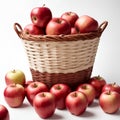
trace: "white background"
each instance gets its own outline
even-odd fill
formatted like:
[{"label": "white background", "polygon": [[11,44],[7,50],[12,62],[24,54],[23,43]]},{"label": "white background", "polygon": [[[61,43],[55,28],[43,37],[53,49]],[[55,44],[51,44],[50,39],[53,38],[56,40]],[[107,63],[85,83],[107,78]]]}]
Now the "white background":
[{"label": "white background", "polygon": [[[82,15],[86,14],[91,16],[98,20],[98,21],[100,25],[103,21],[107,20],[109,24],[103,33],[101,37],[100,43],[98,49],[94,65],[94,67],[92,75],[98,75],[98,74],[102,76],[106,79],[107,82],[115,82],[119,84],[120,84],[120,62],[119,64],[120,58],[120,52],[119,48],[120,44],[120,17],[119,13],[120,9],[120,0],[19,0],[21,1],[16,0],[12,1],[6,0],[2,1],[0,1],[0,93],[1,91],[0,98],[0,104],[3,104],[7,106],[10,112],[11,120],[22,120],[20,119],[38,120],[40,119],[32,107],[28,104],[27,100],[25,100],[23,106],[19,108],[14,109],[9,107],[4,100],[3,95],[3,91],[5,87],[4,76],[6,72],[12,69],[20,69],[24,71],[27,79],[28,80],[32,79],[31,76],[29,69],[28,64],[27,58],[21,41],[18,37],[13,28],[13,23],[18,22],[23,28],[26,24],[31,23],[30,16],[30,12],[33,7],[41,6],[44,4],[50,8],[52,12],[54,17],[59,17],[63,12],[68,11],[72,11],[77,12],[79,16]],[[62,111],[56,110],[55,115],[51,118],[49,119],[64,119],[69,120],[78,119],[88,119],[88,118],[92,120],[97,119],[107,119],[111,120],[115,118],[117,119],[120,115],[120,111],[113,115],[110,115],[106,114],[98,107],[96,101],[92,106],[88,108],[86,112],[81,116],[76,117],[76,116],[71,115],[67,110]]]}]

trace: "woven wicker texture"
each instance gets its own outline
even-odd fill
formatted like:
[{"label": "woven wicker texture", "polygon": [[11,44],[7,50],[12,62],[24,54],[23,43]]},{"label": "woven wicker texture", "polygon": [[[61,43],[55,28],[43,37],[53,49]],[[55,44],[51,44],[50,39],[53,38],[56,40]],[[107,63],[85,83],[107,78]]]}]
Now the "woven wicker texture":
[{"label": "woven wicker texture", "polygon": [[86,69],[92,66],[94,62],[94,59],[98,45],[99,41],[99,38],[95,38],[91,40],[80,41],[82,40],[76,41],[71,41],[69,42],[65,41],[59,42],[61,41],[46,41],[48,42],[43,41],[39,42],[29,41],[23,40],[24,44],[27,54],[30,65],[30,68],[32,68],[41,72],[56,73],[73,73],[82,70]]},{"label": "woven wicker texture", "polygon": [[25,48],[29,63],[29,65],[33,78],[34,81],[41,81],[45,83],[49,86],[50,86],[56,83],[66,83],[74,86],[79,83],[88,81],[90,77],[94,63],[100,38],[102,33],[106,27],[108,23],[109,22],[105,21],[99,26],[98,31],[89,33],[82,34],[66,35],[38,35],[37,36],[33,35],[28,35],[24,34],[21,26],[17,23],[14,24],[14,28],[19,37],[22,39]]}]

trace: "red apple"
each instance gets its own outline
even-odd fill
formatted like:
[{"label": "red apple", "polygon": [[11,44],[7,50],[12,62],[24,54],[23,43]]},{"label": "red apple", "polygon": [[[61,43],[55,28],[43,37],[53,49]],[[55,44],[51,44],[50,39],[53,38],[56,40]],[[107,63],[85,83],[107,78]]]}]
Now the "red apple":
[{"label": "red apple", "polygon": [[105,113],[107,113],[111,114],[117,112],[119,110],[120,102],[120,94],[114,91],[106,91],[102,93],[101,94],[99,98],[99,103],[102,109]]},{"label": "red apple", "polygon": [[71,27],[71,34],[76,34],[80,32],[74,27]]},{"label": "red apple", "polygon": [[102,91],[103,86],[106,84],[106,80],[102,77],[98,75],[99,76],[95,76],[91,77],[89,82],[92,86],[93,84],[94,89],[95,87],[96,93],[96,98],[100,98],[99,97]]},{"label": "red apple", "polygon": [[36,81],[31,83],[26,87],[25,92],[26,90],[26,96],[30,104],[33,105],[33,100],[36,94],[38,94],[40,92],[47,92],[48,90],[48,89],[47,85],[41,82]]},{"label": "red apple", "polygon": [[70,24],[65,20],[62,18],[52,18],[49,22],[46,27],[46,34],[49,35],[58,35],[62,34],[67,35],[65,34],[70,34],[71,30]]},{"label": "red apple", "polygon": [[5,105],[0,104],[0,120],[10,120],[9,112],[7,108],[8,107],[3,106]]},{"label": "red apple", "polygon": [[102,92],[110,90],[108,91],[115,91],[119,93],[120,95],[120,86],[118,84],[114,83],[108,83],[107,85],[106,83],[102,89]]},{"label": "red apple", "polygon": [[40,27],[45,28],[48,23],[51,19],[52,17],[52,13],[50,9],[47,7],[43,6],[41,7],[36,7],[32,9],[30,15],[32,23]]},{"label": "red apple", "polygon": [[23,86],[19,84],[11,84],[7,86],[4,90],[4,96],[5,100],[10,107],[20,107],[22,104],[24,100],[25,96],[25,90]]},{"label": "red apple", "polygon": [[61,18],[66,19],[64,20],[68,21],[71,26],[72,27],[73,27],[76,21],[79,17],[77,14],[77,13],[69,11],[70,12],[66,12],[61,15]]},{"label": "red apple", "polygon": [[26,34],[37,35],[44,35],[45,33],[43,29],[44,28],[41,28],[33,24],[27,24],[24,28],[23,32]]},{"label": "red apple", "polygon": [[7,85],[14,83],[16,84],[20,84],[24,86],[26,81],[25,75],[23,71],[16,69],[18,70],[12,70],[7,72],[5,76],[5,81]]},{"label": "red apple", "polygon": [[25,84],[25,89],[29,84],[35,82],[32,80],[27,80]]},{"label": "red apple", "polygon": [[50,88],[50,92],[53,94],[54,94],[56,102],[56,108],[61,109],[65,109],[66,108],[65,103],[66,96],[71,92],[71,88],[66,84],[59,83],[54,85]]},{"label": "red apple", "polygon": [[55,99],[54,95],[52,93],[48,92],[40,92],[42,93],[38,93],[35,97],[33,101],[33,107],[34,107],[36,112],[40,117],[44,119],[50,117],[54,114],[56,108]]},{"label": "red apple", "polygon": [[82,92],[87,96],[88,100],[88,105],[91,105],[93,102],[96,95],[96,93],[95,89],[91,84],[87,83],[82,83],[84,84],[80,84],[77,89],[77,91],[81,91]]},{"label": "red apple", "polygon": [[81,32],[79,33],[84,33],[93,32],[98,30],[98,24],[97,20],[96,20],[93,18],[87,15],[82,15],[84,16],[81,16],[77,19],[75,23],[75,27]]},{"label": "red apple", "polygon": [[24,87],[25,89],[25,96],[27,96],[26,89],[30,83],[35,82],[32,80],[27,80]]},{"label": "red apple", "polygon": [[83,93],[79,91],[74,91],[70,93],[69,93],[66,98],[66,107],[69,112],[74,115],[80,115],[85,112],[86,109],[88,105],[88,101],[87,96]]}]

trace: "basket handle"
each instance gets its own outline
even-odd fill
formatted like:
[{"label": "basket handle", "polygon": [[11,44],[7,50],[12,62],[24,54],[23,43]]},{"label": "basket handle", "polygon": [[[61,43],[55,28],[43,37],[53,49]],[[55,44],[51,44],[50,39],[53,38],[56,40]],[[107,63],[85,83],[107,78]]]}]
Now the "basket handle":
[{"label": "basket handle", "polygon": [[108,21],[103,21],[105,22],[101,23],[98,29],[101,34],[103,31],[104,31],[108,24]]},{"label": "basket handle", "polygon": [[22,32],[22,28],[20,24],[18,23],[14,23],[14,29],[18,36],[21,38]]}]

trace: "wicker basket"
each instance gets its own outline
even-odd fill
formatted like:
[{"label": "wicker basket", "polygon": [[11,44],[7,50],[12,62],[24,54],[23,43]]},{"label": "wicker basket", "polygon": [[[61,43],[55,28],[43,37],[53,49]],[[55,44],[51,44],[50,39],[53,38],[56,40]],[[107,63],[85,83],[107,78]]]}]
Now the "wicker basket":
[{"label": "wicker basket", "polygon": [[71,86],[72,87],[76,87],[78,84],[88,82],[91,75],[97,50],[101,34],[102,34],[108,23],[109,22],[105,21],[99,26],[98,31],[94,32],[81,34],[65,35],[36,35],[38,36],[32,35],[27,35],[23,33],[23,30],[20,24],[16,23],[14,23],[14,29],[19,37],[22,39],[27,55],[33,80],[34,81],[39,81],[43,82],[49,86],[50,88],[53,84],[60,83],[65,83]]}]

